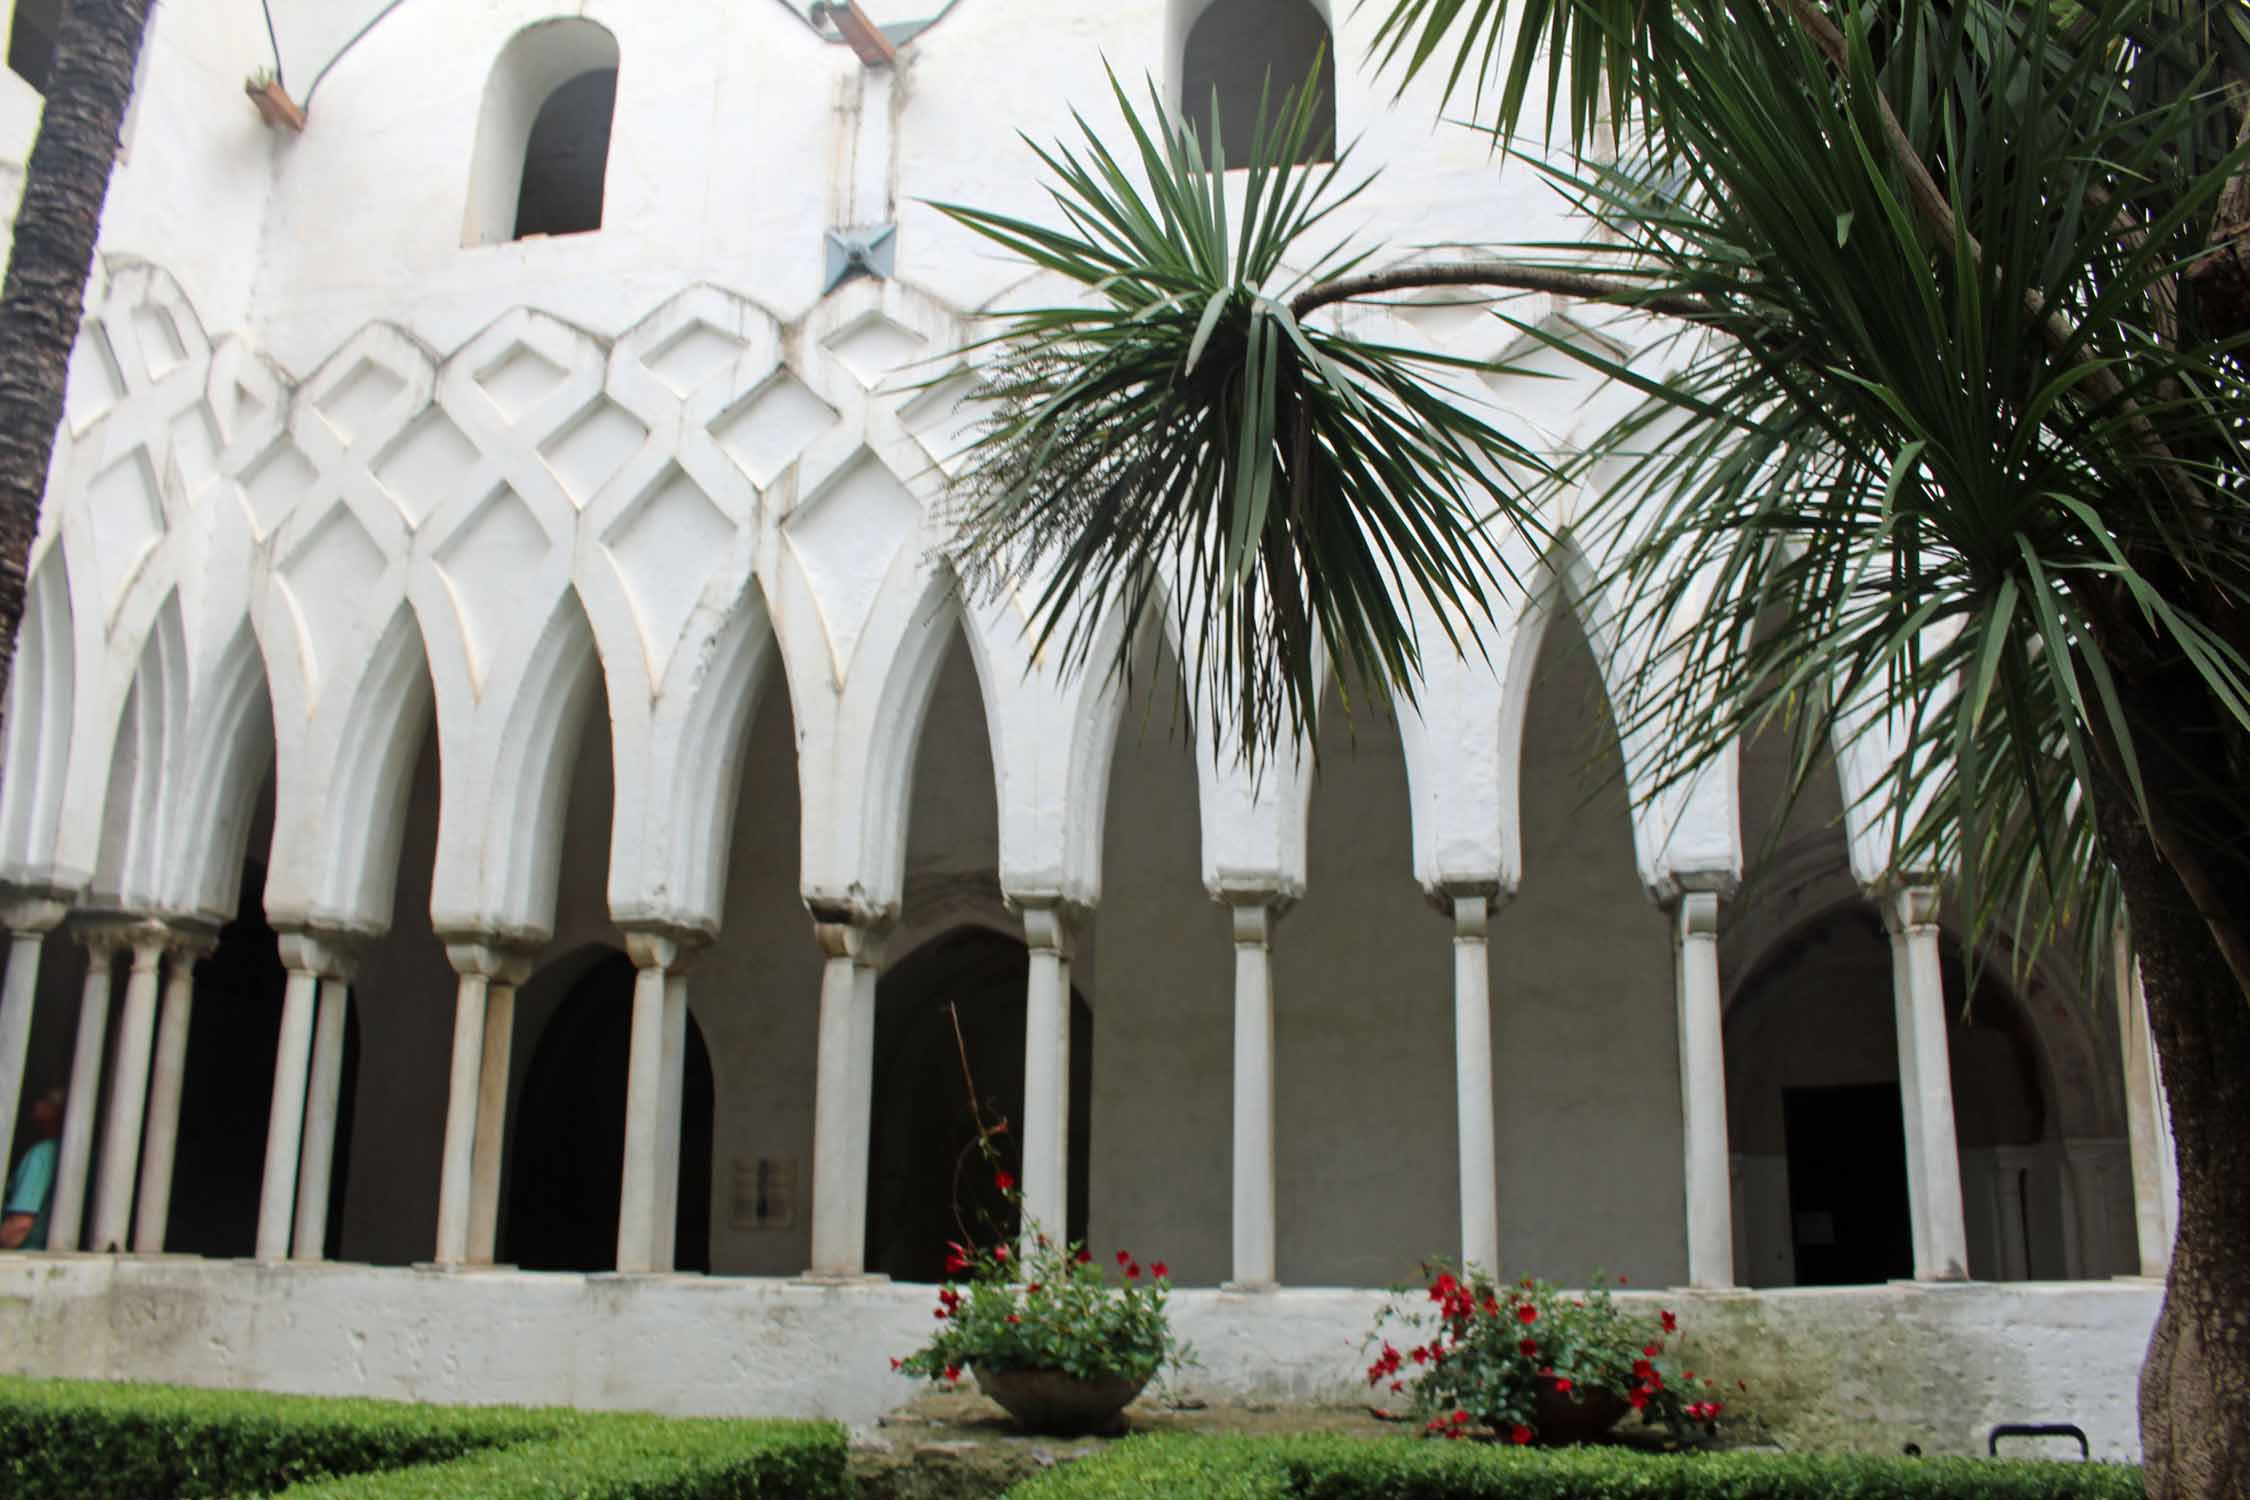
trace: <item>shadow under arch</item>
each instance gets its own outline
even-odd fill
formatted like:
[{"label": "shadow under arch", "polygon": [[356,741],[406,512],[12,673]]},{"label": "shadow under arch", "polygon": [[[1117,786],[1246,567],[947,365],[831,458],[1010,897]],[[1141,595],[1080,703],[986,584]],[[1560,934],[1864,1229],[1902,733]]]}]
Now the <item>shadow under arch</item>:
[{"label": "shadow under arch", "polygon": [[[1017,1232],[1016,1212],[975,1150],[977,1128],[970,1104],[970,1079],[988,1126],[1004,1118],[1007,1131],[996,1139],[1003,1170],[1020,1175],[1028,951],[1022,942],[985,925],[962,925],[924,943],[885,972],[878,984],[866,1267],[900,1282],[942,1281],[948,1241],[967,1239],[989,1244]],[[1086,1235],[1092,1080],[1092,1012],[1075,985],[1071,993],[1067,1238],[1080,1241]]]},{"label": "shadow under arch", "polygon": [[[1913,1276],[1890,938],[1876,909],[1863,901],[1841,901],[1813,913],[1766,946],[1732,988],[1725,1009],[1730,1147],[1744,1164],[1737,1258],[1749,1284],[1858,1284]],[[1959,939],[1949,931],[1942,937],[1948,1052],[1973,1275],[1988,1280],[2061,1275],[2064,1258],[2059,1196],[2018,1176],[2013,1205],[1996,1204],[1991,1174],[1971,1170],[1970,1154],[2038,1147],[2058,1138],[2057,1076],[2038,1027],[1998,964],[1979,969],[1973,996],[1963,993],[1969,971]],[[2002,1225],[2022,1243],[2000,1244]]]},{"label": "shadow under arch", "polygon": [[[498,1238],[498,1257],[523,1269],[591,1272],[615,1269],[621,1192],[634,966],[626,953],[597,945],[559,959],[524,987],[523,1000],[533,1001],[560,988],[563,996],[541,1030],[511,1115],[505,1164],[505,1210]],[[715,1087],[708,1047],[691,1009],[684,1057],[675,1269],[708,1273]]]},{"label": "shadow under arch", "polygon": [[[251,1256],[255,1250],[269,1110],[286,978],[275,933],[263,911],[266,864],[253,855],[244,859],[237,915],[220,930],[216,948],[197,965],[164,1251],[217,1258]],[[332,1255],[339,1246],[349,1183],[361,1048],[360,1007],[348,1006],[324,1252]]]}]

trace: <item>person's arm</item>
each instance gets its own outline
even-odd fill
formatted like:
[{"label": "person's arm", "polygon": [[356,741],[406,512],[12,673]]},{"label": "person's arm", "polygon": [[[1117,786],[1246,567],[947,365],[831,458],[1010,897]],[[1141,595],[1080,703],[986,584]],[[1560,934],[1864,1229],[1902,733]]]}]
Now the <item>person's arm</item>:
[{"label": "person's arm", "polygon": [[12,1250],[21,1248],[27,1239],[36,1221],[36,1214],[18,1212],[0,1217],[0,1249]]}]

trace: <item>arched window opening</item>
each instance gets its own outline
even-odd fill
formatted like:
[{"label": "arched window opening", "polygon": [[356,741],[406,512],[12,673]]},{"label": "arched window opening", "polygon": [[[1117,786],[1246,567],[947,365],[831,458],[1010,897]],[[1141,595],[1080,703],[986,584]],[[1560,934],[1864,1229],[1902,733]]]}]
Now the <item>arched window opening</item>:
[{"label": "arched window opening", "polygon": [[8,43],[8,67],[43,95],[47,92],[53,63],[61,10],[61,0],[16,0]]},{"label": "arched window opening", "polygon": [[463,231],[464,245],[496,244],[524,238],[589,232],[601,228],[620,53],[614,35],[597,23],[575,18],[539,23],[515,35],[492,70],[480,116]]},{"label": "arched window opening", "polygon": [[604,189],[617,82],[615,68],[587,72],[563,84],[550,95],[534,120],[527,145],[513,237],[517,239],[591,232],[602,227]]},{"label": "arched window opening", "polygon": [[1276,114],[1285,95],[1311,82],[1318,92],[1314,124],[1299,161],[1333,162],[1336,150],[1335,63],[1328,21],[1311,0],[1214,0],[1195,20],[1187,35],[1181,69],[1181,107],[1187,122],[1207,136],[1215,98],[1221,141],[1229,165],[1247,165],[1262,97]]}]

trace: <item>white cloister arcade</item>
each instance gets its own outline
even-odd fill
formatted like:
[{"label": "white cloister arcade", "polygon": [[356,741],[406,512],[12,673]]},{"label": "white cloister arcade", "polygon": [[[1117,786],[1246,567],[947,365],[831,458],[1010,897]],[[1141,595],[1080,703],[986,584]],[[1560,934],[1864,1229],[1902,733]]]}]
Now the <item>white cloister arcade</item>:
[{"label": "white cloister arcade", "polygon": [[[55,1248],[163,1251],[201,954],[246,917],[272,927],[285,971],[252,1249],[263,1260],[327,1256],[340,1114],[360,1116],[342,1253],[468,1267],[505,1259],[508,1170],[546,964],[600,942],[629,956],[615,1268],[653,1274],[674,1268],[690,1001],[716,1083],[712,1268],[850,1280],[866,1271],[880,980],[887,970],[963,924],[1001,930],[1025,950],[1017,1137],[1027,1213],[1063,1224],[1075,1190],[1095,1234],[1166,1239],[1183,1277],[1239,1287],[1387,1281],[1433,1250],[1566,1276],[1604,1263],[1662,1285],[1786,1281],[1819,1226],[1791,1222],[1793,1159],[1729,1080],[1739,1070],[1788,1090],[1744,1025],[1771,1010],[1772,951],[1840,902],[1887,924],[1894,1044],[1817,1084],[1895,1084],[1914,1278],[2149,1270],[2135,1243],[2119,1048],[2060,977],[2008,1015],[2048,1106],[2029,1139],[1980,1139],[1964,1184],[1938,891],[1893,874],[1858,799],[1889,754],[1877,719],[1838,749],[1839,795],[1766,841],[1775,777],[1732,755],[1683,797],[1647,798],[1644,748],[1618,741],[1604,705],[1627,672],[1591,559],[1570,546],[1509,559],[1530,592],[1461,659],[1438,654],[1419,709],[1325,716],[1322,753],[1247,773],[1221,746],[1172,733],[1161,686],[1131,698],[1100,673],[1065,676],[1029,650],[1017,601],[963,596],[937,556],[969,368],[961,313],[901,281],[850,281],[792,324],[715,285],[683,289],[613,341],[520,306],[443,355],[394,324],[370,322],[299,382],[238,333],[212,338],[174,277],[146,262],[111,265],[93,301],[9,702],[0,856],[12,943],[0,1016],[0,1128],[11,1128],[25,1079],[72,1051]],[[1513,377],[1502,397],[1520,421],[1561,445],[1615,399],[1558,370]],[[1490,360],[1479,326],[1413,307],[1379,314],[1391,332]],[[354,1102],[345,1097],[347,1017],[363,1030]],[[76,1028],[66,1025],[75,969],[63,933],[87,949]],[[259,912],[239,911],[246,859],[264,866]],[[1730,1114],[1759,1120],[1756,1151],[1730,1150]],[[1096,1031],[1090,1064],[1072,1065],[1073,1013]],[[1093,1140],[1070,1149],[1074,1102]]]}]

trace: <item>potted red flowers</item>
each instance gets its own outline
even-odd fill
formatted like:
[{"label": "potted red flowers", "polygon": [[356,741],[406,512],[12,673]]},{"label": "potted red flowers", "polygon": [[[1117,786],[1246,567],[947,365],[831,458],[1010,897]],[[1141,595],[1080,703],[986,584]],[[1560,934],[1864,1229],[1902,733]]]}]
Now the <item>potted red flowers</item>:
[{"label": "potted red flowers", "polygon": [[1630,1414],[1667,1426],[1681,1443],[1710,1436],[1726,1410],[1712,1376],[1684,1367],[1672,1348],[1679,1324],[1669,1309],[1647,1317],[1616,1305],[1602,1276],[1589,1291],[1574,1294],[1530,1277],[1506,1288],[1475,1269],[1462,1273],[1438,1264],[1420,1296],[1393,1298],[1368,1341],[1376,1353],[1366,1372],[1369,1386],[1406,1399],[1407,1411],[1429,1435],[1455,1439],[1487,1434],[1518,1444],[1566,1444],[1598,1440]]},{"label": "potted red flowers", "polygon": [[1171,1333],[1166,1313],[1167,1268],[1161,1260],[1145,1265],[1123,1250],[1115,1255],[1116,1282],[1082,1245],[1059,1245],[1033,1229],[1020,1249],[1004,1243],[986,1249],[954,1244],[933,1316],[937,1331],[921,1349],[892,1361],[892,1369],[951,1387],[972,1372],[979,1387],[1027,1431],[1061,1435],[1107,1430],[1162,1367],[1180,1362],[1186,1352]]}]

